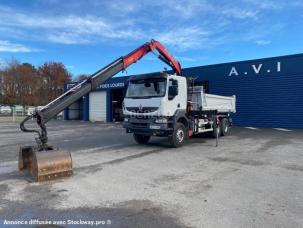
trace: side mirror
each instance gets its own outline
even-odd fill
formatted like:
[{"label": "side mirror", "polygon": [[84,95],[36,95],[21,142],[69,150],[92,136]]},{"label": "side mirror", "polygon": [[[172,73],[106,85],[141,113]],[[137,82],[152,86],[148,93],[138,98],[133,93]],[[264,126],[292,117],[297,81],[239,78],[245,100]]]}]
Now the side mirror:
[{"label": "side mirror", "polygon": [[171,100],[176,96],[178,95],[178,87],[176,86],[169,86],[168,91],[168,99]]}]

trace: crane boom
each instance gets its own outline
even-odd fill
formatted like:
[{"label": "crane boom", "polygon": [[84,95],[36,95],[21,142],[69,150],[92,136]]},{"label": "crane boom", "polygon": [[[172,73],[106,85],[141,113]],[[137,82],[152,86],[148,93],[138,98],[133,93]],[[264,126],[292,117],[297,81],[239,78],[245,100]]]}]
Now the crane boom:
[{"label": "crane boom", "polygon": [[123,65],[124,69],[135,62],[140,59],[145,55],[150,52],[154,52],[156,49],[159,53],[158,58],[170,66],[171,66],[175,73],[179,74],[177,75],[182,75],[180,63],[172,56],[160,42],[152,40],[152,41],[143,45],[124,57],[123,60]]},{"label": "crane boom", "polygon": [[[117,59],[90,76],[89,78],[73,87],[38,111],[24,119],[20,124],[20,129],[25,132],[36,132],[39,136],[38,141],[38,147],[44,148],[47,147],[47,141],[48,141],[46,128],[45,124],[52,118],[75,102],[83,96],[87,94],[93,90],[98,86],[115,75],[119,72],[124,70],[132,64],[140,59],[148,53],[151,52],[155,53],[155,49],[158,53],[158,58],[167,64],[172,67],[172,68],[176,74],[181,75],[181,68],[180,64],[165,48],[159,41],[151,40],[128,54]],[[41,131],[28,129],[24,126],[25,122],[33,118],[37,118],[37,123],[41,129]]]}]

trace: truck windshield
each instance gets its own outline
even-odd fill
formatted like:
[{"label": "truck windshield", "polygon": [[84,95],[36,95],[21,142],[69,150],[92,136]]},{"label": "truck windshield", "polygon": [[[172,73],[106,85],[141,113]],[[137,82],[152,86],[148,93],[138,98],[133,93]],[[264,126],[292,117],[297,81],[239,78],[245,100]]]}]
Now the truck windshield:
[{"label": "truck windshield", "polygon": [[133,80],[129,82],[128,88],[126,94],[125,98],[138,98],[157,97],[161,97],[165,95],[166,89],[166,79],[150,79],[146,80]]}]

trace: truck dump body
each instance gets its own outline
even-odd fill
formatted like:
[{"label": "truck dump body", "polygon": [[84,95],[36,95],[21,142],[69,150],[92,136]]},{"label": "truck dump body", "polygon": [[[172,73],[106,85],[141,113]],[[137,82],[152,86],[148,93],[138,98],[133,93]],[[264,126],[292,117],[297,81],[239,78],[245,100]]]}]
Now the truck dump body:
[{"label": "truck dump body", "polygon": [[236,99],[235,95],[233,96],[223,96],[215,95],[204,93],[203,87],[201,86],[193,86],[195,87],[190,87],[188,91],[188,100],[192,105],[194,111],[216,111],[219,113],[228,113],[230,112],[235,113],[236,111]]}]

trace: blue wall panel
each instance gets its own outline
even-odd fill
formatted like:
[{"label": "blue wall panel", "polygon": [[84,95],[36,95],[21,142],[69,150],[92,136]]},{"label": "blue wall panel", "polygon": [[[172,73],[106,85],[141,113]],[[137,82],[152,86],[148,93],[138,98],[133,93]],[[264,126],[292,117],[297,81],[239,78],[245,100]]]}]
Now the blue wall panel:
[{"label": "blue wall panel", "polygon": [[[65,110],[64,108],[63,115],[63,119],[65,120],[69,120],[69,110],[67,107]],[[68,84],[64,84],[64,91],[67,91]]]},{"label": "blue wall panel", "polygon": [[88,93],[87,95],[83,96],[82,100],[83,98],[83,121],[89,121],[89,94]]},{"label": "blue wall panel", "polygon": [[113,121],[112,116],[112,94],[110,90],[107,90],[106,93],[107,93],[106,96],[106,101],[107,105],[106,103],[107,108],[106,113],[106,120],[107,122],[111,122]]},{"label": "blue wall panel", "polygon": [[[279,57],[264,59],[208,66],[184,69],[184,75],[191,76],[199,76],[199,80],[208,80],[210,93],[221,95],[236,95],[237,99],[237,113],[233,115],[234,125],[243,126],[303,128],[303,59],[303,55],[295,55],[291,56]],[[232,71],[233,73],[229,76]]]}]

